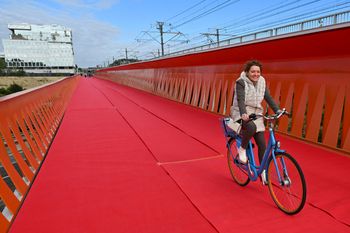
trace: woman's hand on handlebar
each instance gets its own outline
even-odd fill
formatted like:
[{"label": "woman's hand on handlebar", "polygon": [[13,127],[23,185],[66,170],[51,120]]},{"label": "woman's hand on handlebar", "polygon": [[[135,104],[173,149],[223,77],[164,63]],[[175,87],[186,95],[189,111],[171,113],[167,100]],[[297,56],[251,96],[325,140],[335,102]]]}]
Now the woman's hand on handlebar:
[{"label": "woman's hand on handlebar", "polygon": [[268,116],[264,116],[265,119],[268,120],[274,120],[279,118],[284,115],[290,116],[290,113],[286,111],[286,109],[284,108],[280,110],[279,110],[273,115]]},{"label": "woman's hand on handlebar", "polygon": [[283,109],[279,109],[276,113],[275,115],[277,116],[280,115],[285,115],[290,116],[290,113],[288,112],[287,111],[284,107]]},{"label": "woman's hand on handlebar", "polygon": [[242,116],[241,117],[243,121],[246,121],[250,120],[249,115],[247,114],[242,114]]},{"label": "woman's hand on handlebar", "polygon": [[275,120],[279,118],[283,115],[291,116],[290,115],[290,113],[286,111],[286,110],[284,107],[283,109],[279,109],[274,115],[263,116],[265,115],[257,114],[253,113],[249,115],[247,114],[242,114],[241,119],[246,122],[248,121],[255,120],[260,117],[262,117],[267,120]]}]

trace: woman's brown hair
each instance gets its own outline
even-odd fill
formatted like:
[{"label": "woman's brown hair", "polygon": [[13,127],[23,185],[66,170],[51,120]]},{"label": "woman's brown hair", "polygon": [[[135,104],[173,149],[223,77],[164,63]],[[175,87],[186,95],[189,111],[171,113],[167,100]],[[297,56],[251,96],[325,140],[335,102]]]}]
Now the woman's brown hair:
[{"label": "woman's brown hair", "polygon": [[256,66],[260,67],[260,72],[262,72],[262,65],[259,61],[255,60],[251,60],[247,62],[246,63],[244,66],[244,72],[247,73],[248,73],[250,69],[252,66]]}]

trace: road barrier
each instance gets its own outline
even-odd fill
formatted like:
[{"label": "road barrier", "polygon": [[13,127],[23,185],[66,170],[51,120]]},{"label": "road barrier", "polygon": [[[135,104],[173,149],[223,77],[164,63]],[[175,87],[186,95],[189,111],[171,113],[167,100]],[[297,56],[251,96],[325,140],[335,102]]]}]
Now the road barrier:
[{"label": "road barrier", "polygon": [[266,78],[271,92],[276,101],[292,113],[292,119],[281,119],[278,126],[280,132],[334,149],[349,153],[350,149],[350,48],[346,39],[350,33],[350,24],[345,24],[340,26],[326,27],[305,32],[292,34],[242,44],[238,46],[234,46],[202,52],[108,68],[100,70],[96,73],[96,77],[109,80],[146,91],[209,111],[220,114],[228,115],[233,99],[235,81],[239,76],[245,62],[251,59],[259,59],[263,65],[263,74]]},{"label": "road barrier", "polygon": [[58,81],[38,88],[13,94],[0,98],[0,172],[1,176],[0,181],[0,232],[6,232],[18,211],[48,150],[63,117],[67,105],[78,81],[78,77],[70,77]]}]

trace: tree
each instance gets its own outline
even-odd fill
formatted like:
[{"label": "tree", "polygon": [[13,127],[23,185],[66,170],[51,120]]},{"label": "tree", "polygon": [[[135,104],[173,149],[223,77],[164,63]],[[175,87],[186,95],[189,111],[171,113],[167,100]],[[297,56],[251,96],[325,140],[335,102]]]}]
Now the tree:
[{"label": "tree", "polygon": [[10,94],[21,91],[25,90],[24,89],[23,87],[15,83],[11,84],[8,88],[0,88],[0,96],[2,96]]},{"label": "tree", "polygon": [[2,70],[6,68],[6,63],[4,58],[0,58],[0,70]]},{"label": "tree", "polygon": [[7,88],[9,92],[9,93],[13,93],[25,90],[23,88],[23,87],[15,83],[12,84]]},{"label": "tree", "polygon": [[6,95],[10,93],[8,91],[7,88],[2,88],[4,87],[0,88],[0,97]]},{"label": "tree", "polygon": [[4,58],[0,58],[0,75],[3,75],[5,72],[6,67],[6,63]]},{"label": "tree", "polygon": [[122,65],[123,64],[127,64],[137,62],[140,60],[136,59],[128,59],[122,58],[124,59],[119,59],[114,61],[113,63],[109,65],[109,67]]}]

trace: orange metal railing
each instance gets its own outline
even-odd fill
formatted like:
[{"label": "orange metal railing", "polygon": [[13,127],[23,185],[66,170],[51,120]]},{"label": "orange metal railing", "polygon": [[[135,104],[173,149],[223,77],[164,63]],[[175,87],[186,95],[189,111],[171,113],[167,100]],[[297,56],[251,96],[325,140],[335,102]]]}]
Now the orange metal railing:
[{"label": "orange metal railing", "polygon": [[42,162],[58,128],[69,100],[74,90],[78,80],[78,77],[70,77],[42,87],[14,94],[0,98],[0,204],[0,232],[6,232],[15,216]]},{"label": "orange metal railing", "polygon": [[350,32],[350,27],[347,27],[282,38],[206,52],[133,64],[101,70],[96,73],[96,77],[109,80],[146,91],[209,111],[221,114],[228,115],[233,99],[235,81],[239,76],[245,61],[253,56],[263,63],[263,73],[267,80],[271,92],[275,100],[283,107],[292,112],[292,119],[283,118],[279,123],[278,130],[283,133],[341,151],[350,153],[350,47],[344,47],[346,35]]}]

